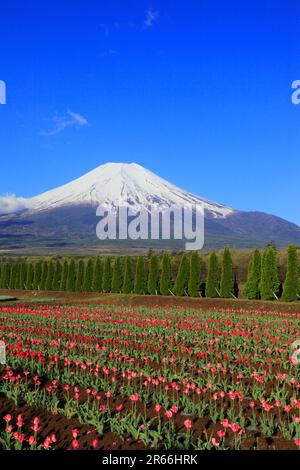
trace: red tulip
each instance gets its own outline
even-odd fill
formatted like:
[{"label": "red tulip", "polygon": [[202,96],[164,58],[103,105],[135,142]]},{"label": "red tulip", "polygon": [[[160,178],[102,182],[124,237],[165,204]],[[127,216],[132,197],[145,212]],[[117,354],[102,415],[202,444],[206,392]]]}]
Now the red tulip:
[{"label": "red tulip", "polygon": [[25,435],[23,434],[19,434],[18,432],[14,432],[13,435],[14,439],[19,441],[21,444],[25,438]]},{"label": "red tulip", "polygon": [[30,436],[29,440],[28,438],[28,443],[31,445],[36,445],[37,443],[34,436]]},{"label": "red tulip", "polygon": [[156,404],[154,410],[155,408],[155,410],[158,414],[161,410],[162,406],[160,404]]},{"label": "red tulip", "polygon": [[92,442],[92,444],[93,448],[97,448],[98,446],[98,439],[94,439]]},{"label": "red tulip", "polygon": [[191,429],[192,427],[192,421],[188,419],[184,421],[184,425],[186,428],[187,429]]},{"label": "red tulip", "polygon": [[212,441],[212,445],[215,447],[218,447],[220,443],[219,444],[219,440],[218,442],[215,438],[212,438],[211,443]]},{"label": "red tulip", "polygon": [[78,429],[74,428],[76,429],[72,429],[71,433],[72,431],[72,437],[75,439],[78,437],[79,433]]},{"label": "red tulip", "polygon": [[16,423],[18,427],[22,427],[23,425],[23,421],[22,416],[20,413],[17,417],[17,423]]},{"label": "red tulip", "polygon": [[230,424],[228,419],[223,419],[221,422],[222,426],[225,428],[231,427],[230,426]]},{"label": "red tulip", "polygon": [[139,400],[139,395],[137,394],[133,394],[130,396],[130,400],[133,402],[135,402]]},{"label": "red tulip", "polygon": [[77,450],[79,447],[79,441],[77,439],[73,439],[72,442],[72,448],[73,450]]}]

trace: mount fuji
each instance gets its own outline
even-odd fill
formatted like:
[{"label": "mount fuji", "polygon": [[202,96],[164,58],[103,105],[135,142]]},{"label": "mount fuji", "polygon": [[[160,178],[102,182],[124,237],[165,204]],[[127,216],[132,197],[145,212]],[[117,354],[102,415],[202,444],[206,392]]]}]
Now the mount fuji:
[{"label": "mount fuji", "polygon": [[122,201],[129,204],[133,209],[140,210],[151,204],[162,206],[192,204],[200,204],[214,217],[225,217],[234,211],[231,208],[209,201],[177,187],[146,169],[140,165],[133,163],[108,163],[100,166],[79,178],[67,184],[33,198],[28,202],[32,212],[54,209],[60,207],[88,204],[94,206],[99,204],[110,207],[117,207]]},{"label": "mount fuji", "polygon": [[284,246],[291,242],[300,245],[300,227],[273,215],[257,212],[240,211],[227,206],[207,200],[172,184],[136,163],[107,163],[64,185],[34,197],[25,201],[23,211],[0,215],[0,249],[6,253],[13,252],[41,254],[63,252],[78,252],[93,253],[98,250],[121,251],[129,248],[181,248],[179,240],[162,241],[137,241],[133,243],[116,241],[104,242],[97,239],[95,228],[99,220],[96,216],[96,208],[100,205],[107,207],[118,207],[121,201],[126,201],[132,209],[138,211],[150,205],[162,206],[196,204],[201,204],[205,210],[205,248],[221,248],[225,246],[240,248],[262,247],[272,240],[279,246]]}]

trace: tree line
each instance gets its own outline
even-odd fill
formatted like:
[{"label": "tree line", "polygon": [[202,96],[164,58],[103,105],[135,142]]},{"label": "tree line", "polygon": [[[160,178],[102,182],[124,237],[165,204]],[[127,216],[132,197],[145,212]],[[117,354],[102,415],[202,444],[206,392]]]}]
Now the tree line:
[{"label": "tree line", "polygon": [[[139,256],[134,264],[132,257],[90,257],[86,262],[81,259],[77,262],[74,258],[56,259],[45,259],[34,262],[22,258],[16,261],[2,260],[0,267],[0,289],[19,289],[57,291],[150,294],[219,298],[237,298],[239,294],[238,282],[235,276],[231,252],[227,247],[222,254],[222,259],[220,264],[216,252],[211,252],[208,261],[206,279],[203,279],[203,261],[198,252],[194,251],[190,254],[183,253],[174,277],[172,270],[172,258],[167,251],[160,256],[152,252],[149,257]],[[289,245],[288,252],[286,277],[282,287],[279,279],[277,253],[273,246],[268,246],[262,253],[258,250],[254,251],[248,267],[248,275],[243,291],[244,295],[250,300],[271,300],[281,298],[286,301],[296,301],[300,296],[299,261],[296,247]]]}]

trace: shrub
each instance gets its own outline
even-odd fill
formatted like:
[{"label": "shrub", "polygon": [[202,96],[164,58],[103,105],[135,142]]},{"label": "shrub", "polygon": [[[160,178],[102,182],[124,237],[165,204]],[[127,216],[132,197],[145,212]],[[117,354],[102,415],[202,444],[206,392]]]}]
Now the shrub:
[{"label": "shrub", "polygon": [[297,300],[299,291],[299,263],[297,251],[296,247],[290,244],[288,250],[287,267],[287,271],[283,291],[283,300],[289,302]]},{"label": "shrub", "polygon": [[168,253],[164,252],[161,264],[160,288],[160,293],[163,295],[170,295],[171,279],[171,268],[170,257]]},{"label": "shrub", "polygon": [[200,288],[201,282],[201,260],[198,252],[197,251],[193,251],[190,257],[189,273],[188,286],[188,294],[193,297],[198,297],[199,295]]},{"label": "shrub", "polygon": [[218,261],[216,253],[213,251],[210,255],[208,265],[208,271],[205,289],[205,293],[206,297],[210,297],[212,298],[219,297],[218,291],[219,285],[219,274]]},{"label": "shrub", "polygon": [[223,252],[222,261],[222,267],[220,287],[220,294],[222,298],[231,298],[234,290],[234,281],[233,264],[230,250],[226,247]]}]

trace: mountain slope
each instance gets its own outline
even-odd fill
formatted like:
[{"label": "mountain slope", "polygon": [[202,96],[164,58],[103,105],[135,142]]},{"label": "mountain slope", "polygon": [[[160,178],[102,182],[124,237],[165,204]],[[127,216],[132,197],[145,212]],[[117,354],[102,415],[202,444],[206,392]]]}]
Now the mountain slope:
[{"label": "mountain slope", "polygon": [[275,216],[258,212],[247,212],[239,211],[223,205],[209,201],[177,187],[137,164],[108,163],[67,184],[30,199],[30,209],[19,213],[0,216],[0,248],[5,252],[36,253],[80,252],[88,254],[103,249],[125,251],[134,247],[175,248],[183,248],[183,243],[179,241],[116,241],[100,242],[96,236],[96,226],[99,220],[96,216],[96,208],[99,204],[114,208],[126,200],[136,212],[150,204],[165,205],[175,204],[182,206],[189,203],[202,204],[205,209],[205,248],[220,248],[227,246],[238,248],[262,247],[272,240],[280,247],[293,242],[300,246],[300,227]]},{"label": "mountain slope", "polygon": [[90,172],[75,180],[67,184],[55,189],[42,194],[31,199],[31,212],[53,209],[64,206],[86,204],[97,205],[118,206],[122,201],[127,202],[132,206],[138,210],[145,207],[150,204],[164,205],[176,204],[180,205],[189,204],[203,204],[204,208],[214,217],[223,217],[233,212],[233,209],[207,200],[199,197],[189,192],[183,190],[163,179],[138,164],[133,163],[129,164],[121,163],[108,163],[98,167]]}]

